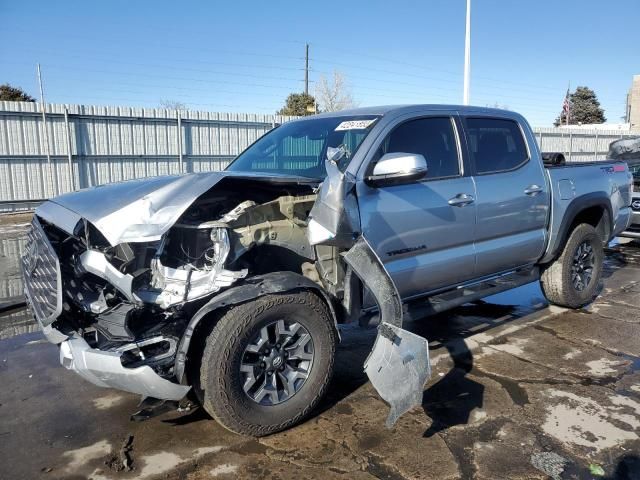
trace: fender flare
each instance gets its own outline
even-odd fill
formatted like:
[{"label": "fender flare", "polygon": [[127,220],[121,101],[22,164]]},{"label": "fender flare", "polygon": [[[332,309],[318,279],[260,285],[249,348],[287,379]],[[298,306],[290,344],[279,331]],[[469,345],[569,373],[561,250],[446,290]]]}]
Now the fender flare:
[{"label": "fender flare", "polygon": [[[581,212],[589,208],[596,207],[602,207],[607,218],[609,227],[613,229],[613,215],[609,197],[606,192],[601,191],[582,195],[572,200],[566,208],[562,218],[559,231],[555,238],[553,245],[550,246],[540,263],[546,263],[554,259],[570,235],[570,227]],[[608,238],[603,240],[608,241]]]},{"label": "fender flare", "polygon": [[340,338],[336,313],[331,299],[326,291],[321,286],[309,279],[297,273],[285,271],[279,271],[255,276],[248,279],[243,283],[230,288],[217,295],[204,305],[192,316],[178,345],[174,369],[177,380],[182,383],[185,371],[187,356],[193,335],[197,327],[206,316],[220,309],[248,302],[269,294],[275,294],[289,292],[297,290],[311,290],[319,294],[329,307],[336,331]]}]

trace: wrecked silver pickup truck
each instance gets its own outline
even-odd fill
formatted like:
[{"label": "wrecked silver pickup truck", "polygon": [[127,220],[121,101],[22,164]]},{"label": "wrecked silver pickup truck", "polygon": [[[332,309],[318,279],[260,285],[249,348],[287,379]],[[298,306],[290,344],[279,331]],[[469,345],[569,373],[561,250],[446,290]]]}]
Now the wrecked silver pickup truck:
[{"label": "wrecked silver pickup truck", "polygon": [[144,411],[150,414],[187,400],[198,402],[227,429],[261,436],[287,428],[306,417],[325,393],[332,375],[339,323],[379,314],[378,337],[364,367],[375,388],[391,407],[388,424],[421,401],[424,385],[430,374],[427,340],[402,329],[403,311],[415,307],[426,313],[440,311],[539,279],[550,302],[570,307],[585,305],[597,294],[605,243],[629,224],[631,178],[624,163],[545,165],[527,121],[515,113],[489,109],[429,105],[370,108],[315,116],[282,125],[261,137],[223,171],[137,180],[70,193],[44,203],[36,210],[23,263],[27,299],[48,340],[60,345],[60,363],[96,385],[142,394]]}]

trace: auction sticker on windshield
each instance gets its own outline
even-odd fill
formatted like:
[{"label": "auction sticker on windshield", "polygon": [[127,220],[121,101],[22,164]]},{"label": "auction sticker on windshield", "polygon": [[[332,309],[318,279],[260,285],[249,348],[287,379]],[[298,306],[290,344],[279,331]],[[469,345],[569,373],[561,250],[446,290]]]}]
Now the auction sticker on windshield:
[{"label": "auction sticker on windshield", "polygon": [[374,123],[376,119],[369,119],[367,120],[358,120],[344,121],[339,124],[335,129],[335,131],[339,131],[361,129],[365,129],[369,127],[373,123]]}]

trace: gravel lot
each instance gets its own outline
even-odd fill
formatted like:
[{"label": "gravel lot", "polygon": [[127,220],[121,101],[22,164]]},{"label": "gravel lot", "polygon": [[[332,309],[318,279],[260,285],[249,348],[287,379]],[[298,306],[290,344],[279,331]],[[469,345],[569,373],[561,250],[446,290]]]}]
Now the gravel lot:
[{"label": "gravel lot", "polygon": [[[597,301],[582,311],[569,311],[547,306],[536,283],[434,317],[412,321],[408,328],[430,339],[434,375],[425,388],[422,407],[407,413],[391,431],[383,427],[388,408],[367,382],[361,367],[375,337],[375,329],[345,326],[337,361],[338,367],[328,398],[310,420],[292,430],[257,440],[231,434],[201,412],[173,413],[138,424],[128,421],[140,398],[133,395],[94,387],[59,365],[57,348],[43,340],[26,310],[18,309],[0,314],[0,479],[144,479],[275,478],[344,479],[565,478],[640,478],[640,243],[627,243],[608,248],[603,289]],[[0,282],[16,282],[16,254],[10,248],[24,233],[23,221],[0,221]],[[131,461],[132,471],[121,470],[123,460]]]}]

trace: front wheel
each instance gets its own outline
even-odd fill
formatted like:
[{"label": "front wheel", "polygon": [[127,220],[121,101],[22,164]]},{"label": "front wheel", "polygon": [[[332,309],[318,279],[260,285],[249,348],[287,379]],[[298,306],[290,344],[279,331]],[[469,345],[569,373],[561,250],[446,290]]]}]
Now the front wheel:
[{"label": "front wheel", "polygon": [[224,314],[208,337],[201,364],[201,384],[204,391],[203,405],[206,411],[226,428],[237,433],[258,436],[268,435],[293,426],[309,414],[325,393],[332,375],[337,336],[332,316],[325,302],[316,294],[306,291],[284,294],[268,295],[253,301],[233,307]]},{"label": "front wheel", "polygon": [[603,265],[604,253],[602,240],[593,226],[586,224],[579,224],[571,233],[559,257],[543,269],[540,281],[542,289],[546,297],[551,303],[568,308],[578,308],[589,303],[597,296]]}]

